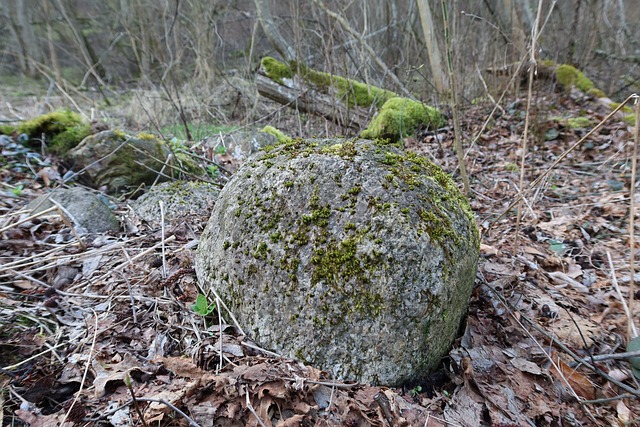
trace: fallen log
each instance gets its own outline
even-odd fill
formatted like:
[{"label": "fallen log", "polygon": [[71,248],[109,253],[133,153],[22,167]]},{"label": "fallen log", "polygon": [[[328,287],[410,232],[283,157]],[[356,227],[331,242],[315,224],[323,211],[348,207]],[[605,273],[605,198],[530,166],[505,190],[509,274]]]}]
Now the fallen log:
[{"label": "fallen log", "polygon": [[389,99],[398,95],[393,92],[363,83],[358,81],[312,70],[295,63],[289,66],[270,57],[265,57],[262,61],[256,77],[256,83],[259,94],[282,104],[287,105],[302,112],[321,116],[344,127],[358,131],[366,127],[373,115],[382,104]]}]

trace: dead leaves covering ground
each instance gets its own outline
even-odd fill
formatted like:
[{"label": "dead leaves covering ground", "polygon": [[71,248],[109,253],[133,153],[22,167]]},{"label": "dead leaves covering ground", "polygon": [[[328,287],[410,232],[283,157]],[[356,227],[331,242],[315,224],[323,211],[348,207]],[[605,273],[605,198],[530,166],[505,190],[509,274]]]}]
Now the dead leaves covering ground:
[{"label": "dead leaves covering ground", "polygon": [[[535,426],[623,425],[634,421],[640,412],[635,383],[625,360],[593,357],[625,351],[627,321],[610,277],[615,274],[626,298],[629,280],[628,225],[631,137],[624,123],[610,122],[573,152],[525,199],[517,253],[514,257],[515,215],[511,212],[497,220],[519,189],[519,145],[524,125],[524,106],[517,99],[494,119],[466,153],[474,190],[470,199],[484,238],[478,278],[465,328],[439,373],[400,390],[334,381],[326,372],[265,353],[236,329],[224,309],[203,319],[190,308],[199,292],[192,268],[192,253],[203,223],[184,224],[166,231],[165,238],[136,219],[122,202],[118,210],[128,230],[119,236],[83,236],[86,251],[80,249],[77,239],[57,216],[41,217],[14,226],[27,199],[41,191],[43,181],[35,181],[18,197],[3,199],[1,207],[0,274],[0,350],[2,425],[189,426],[389,426]],[[607,114],[597,104],[555,95],[549,98],[538,97],[525,177],[530,183],[589,129],[570,129],[559,117],[587,116],[595,123]],[[452,136],[444,131],[406,141],[408,148],[428,156],[455,175]],[[474,140],[491,108],[483,105],[465,112],[466,141]],[[2,177],[7,184],[22,178],[14,173]],[[165,263],[161,256],[164,241]]]}]

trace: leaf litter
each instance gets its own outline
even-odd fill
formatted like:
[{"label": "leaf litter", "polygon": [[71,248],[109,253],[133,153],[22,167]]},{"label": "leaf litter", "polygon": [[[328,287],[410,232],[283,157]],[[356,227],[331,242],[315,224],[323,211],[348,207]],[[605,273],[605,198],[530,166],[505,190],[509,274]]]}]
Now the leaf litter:
[{"label": "leaf litter", "polygon": [[[131,214],[124,203],[118,203],[118,214],[127,221],[126,233],[76,236],[55,213],[24,220],[30,214],[20,209],[56,179],[46,172],[33,179],[28,173],[0,171],[6,185],[32,182],[0,201],[0,362],[2,387],[0,417],[5,425],[186,426],[555,426],[620,425],[634,422],[640,414],[639,390],[627,360],[608,356],[626,351],[628,320],[611,277],[617,278],[621,294],[627,299],[630,281],[628,228],[632,133],[622,121],[609,122],[571,153],[524,199],[518,251],[514,256],[515,212],[502,213],[518,195],[520,146],[524,125],[522,103],[515,102],[501,115],[494,116],[489,127],[466,152],[473,192],[470,199],[483,237],[478,275],[467,320],[441,370],[416,383],[397,389],[336,381],[328,373],[269,352],[243,335],[231,316],[216,299],[199,288],[193,269],[193,251],[207,218],[189,228],[166,229],[165,236]],[[538,96],[532,146],[527,156],[526,184],[533,181],[589,129],[569,128],[556,118],[582,115],[597,122],[608,114],[601,105],[565,95]],[[405,141],[407,148],[430,158],[455,176],[456,162],[450,130],[428,131]],[[477,105],[466,111],[465,140],[472,140],[484,123],[490,106]]]}]

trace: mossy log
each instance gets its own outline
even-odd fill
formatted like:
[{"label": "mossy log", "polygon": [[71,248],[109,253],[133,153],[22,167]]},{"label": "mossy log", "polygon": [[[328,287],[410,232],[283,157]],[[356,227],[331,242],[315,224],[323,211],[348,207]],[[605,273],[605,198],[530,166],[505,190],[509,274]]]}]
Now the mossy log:
[{"label": "mossy log", "polygon": [[344,127],[356,130],[360,130],[366,127],[376,110],[387,100],[398,95],[393,92],[350,79],[308,69],[301,64],[295,63],[288,65],[269,57],[262,59],[261,66],[256,77],[257,90],[261,95],[306,113],[318,115],[337,123]]}]

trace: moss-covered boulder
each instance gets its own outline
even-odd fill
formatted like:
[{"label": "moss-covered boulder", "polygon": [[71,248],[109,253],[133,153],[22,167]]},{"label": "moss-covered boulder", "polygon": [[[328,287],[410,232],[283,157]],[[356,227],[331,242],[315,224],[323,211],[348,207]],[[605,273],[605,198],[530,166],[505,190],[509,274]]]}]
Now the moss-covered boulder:
[{"label": "moss-covered boulder", "polygon": [[178,169],[182,169],[178,159],[164,141],[150,134],[128,135],[122,132],[108,130],[87,137],[76,147],[67,154],[67,161],[74,172],[83,171],[81,178],[87,183],[97,188],[105,188],[110,194],[142,185],[151,185],[157,180],[161,182],[179,175]]},{"label": "moss-covered boulder", "polygon": [[266,348],[326,369],[339,378],[394,385],[418,379],[437,366],[448,352],[468,303],[475,276],[479,247],[479,236],[468,203],[447,174],[426,159],[378,141],[331,139],[327,140],[292,141],[257,155],[240,168],[221,192],[199,244],[195,264],[199,281],[205,289],[214,287],[249,335]]},{"label": "moss-covered boulder", "polygon": [[1,132],[8,135],[13,134],[26,134],[29,138],[29,145],[37,147],[39,149],[43,143],[48,150],[56,154],[63,154],[79,144],[84,138],[91,134],[91,127],[89,123],[83,120],[79,114],[66,110],[59,110],[42,115],[30,120],[22,122],[15,127],[7,126],[3,127]]},{"label": "moss-covered boulder", "polygon": [[360,135],[364,138],[386,138],[392,141],[397,141],[403,137],[411,135],[415,133],[419,126],[423,126],[435,129],[445,124],[444,116],[435,108],[427,106],[419,102],[400,97],[394,97],[385,102],[366,128]]}]

